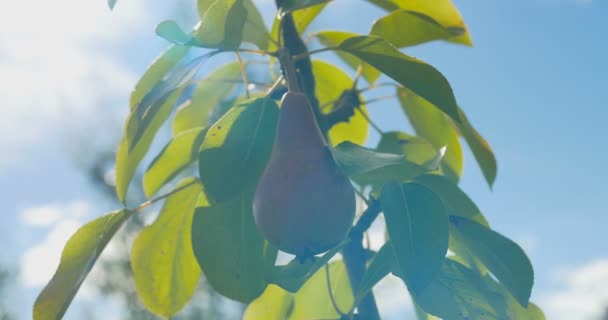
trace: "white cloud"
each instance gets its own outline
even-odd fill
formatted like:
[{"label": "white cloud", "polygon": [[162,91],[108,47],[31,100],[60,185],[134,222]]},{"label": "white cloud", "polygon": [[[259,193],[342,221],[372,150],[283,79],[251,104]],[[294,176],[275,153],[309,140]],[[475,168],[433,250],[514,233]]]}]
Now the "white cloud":
[{"label": "white cloud", "polygon": [[555,274],[558,282],[563,288],[546,296],[541,304],[545,309],[548,319],[565,320],[575,319],[586,320],[598,320],[608,306],[608,258],[604,258],[570,270],[562,269]]},{"label": "white cloud", "polygon": [[82,222],[74,219],[67,219],[55,225],[43,242],[28,249],[21,258],[20,279],[25,287],[39,287],[45,285],[51,278],[58,265],[63,247],[72,234],[81,226]]},{"label": "white cloud", "polygon": [[37,287],[45,285],[50,279],[59,264],[61,253],[66,242],[77,229],[82,226],[91,208],[90,203],[84,200],[76,200],[71,202],[61,203],[52,203],[23,209],[19,214],[21,221],[28,227],[52,227],[48,232],[44,239],[26,250],[21,257],[20,264],[20,279],[25,287]]},{"label": "white cloud", "polygon": [[59,203],[53,203],[41,206],[36,206],[27,208],[21,211],[20,216],[21,220],[26,224],[30,226],[39,227],[51,226],[61,220],[68,219],[78,219],[82,218],[92,210],[89,203],[83,200],[77,200],[65,204]]},{"label": "white cloud", "polygon": [[[20,162],[18,152],[25,144],[43,141],[49,143],[48,137],[60,133],[68,135],[74,131],[65,130],[78,125],[85,119],[94,117],[99,107],[117,101],[125,101],[137,77],[100,48],[118,38],[147,16],[138,13],[144,10],[144,1],[123,1],[120,9],[110,13],[105,1],[62,0],[54,1],[25,0],[8,2],[0,12],[0,28],[5,31],[0,34],[0,109],[2,113],[0,120],[0,145],[11,158],[2,157],[1,162]],[[103,117],[120,107],[103,110]]]}]

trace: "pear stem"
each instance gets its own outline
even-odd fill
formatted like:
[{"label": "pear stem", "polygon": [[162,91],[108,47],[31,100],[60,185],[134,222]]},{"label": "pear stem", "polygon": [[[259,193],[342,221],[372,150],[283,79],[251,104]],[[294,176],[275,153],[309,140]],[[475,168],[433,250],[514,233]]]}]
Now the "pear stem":
[{"label": "pear stem", "polygon": [[282,67],[283,67],[284,72],[287,82],[287,86],[289,91],[294,92],[301,92],[299,88],[297,76],[297,71],[295,67],[289,51],[286,47],[278,49],[278,57]]}]

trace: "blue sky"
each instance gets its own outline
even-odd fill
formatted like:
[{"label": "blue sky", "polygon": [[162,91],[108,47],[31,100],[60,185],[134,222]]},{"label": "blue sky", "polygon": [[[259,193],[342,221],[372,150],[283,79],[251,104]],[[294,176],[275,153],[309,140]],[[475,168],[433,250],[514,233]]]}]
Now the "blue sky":
[{"label": "blue sky", "polygon": [[[606,207],[608,174],[605,169],[607,126],[602,123],[608,116],[605,99],[608,49],[604,34],[608,27],[608,2],[601,0],[540,0],[488,1],[454,0],[470,29],[475,46],[470,48],[437,42],[405,51],[432,64],[450,80],[458,100],[475,126],[492,144],[499,162],[499,173],[493,191],[489,191],[470,153],[465,153],[466,165],[461,187],[476,201],[496,230],[520,242],[530,255],[536,271],[536,284],[532,296],[547,312],[549,319],[594,319],[608,300],[608,241],[604,240],[608,219]],[[103,0],[90,1],[66,0],[40,2],[35,0],[14,1],[0,0],[0,81],[0,147],[3,151],[0,160],[0,241],[6,244],[0,254],[0,261],[21,269],[17,284],[20,294],[10,298],[26,319],[35,294],[54,271],[62,245],[80,224],[112,208],[101,201],[78,169],[78,164],[94,157],[96,147],[114,147],[121,131],[129,92],[146,65],[167,45],[152,32],[156,22],[184,13],[175,10],[175,3],[167,1],[119,1],[115,12],[109,12]],[[310,30],[339,29],[366,33],[373,19],[382,13],[358,1],[336,0]],[[393,100],[369,106],[371,117],[390,128],[404,130],[408,128]],[[258,1],[268,19],[271,15],[271,1]],[[78,301],[90,304],[96,294],[86,291]],[[405,312],[398,302],[390,306],[395,314]],[[318,57],[326,60],[335,58],[328,54]],[[395,286],[384,283],[385,292]],[[371,135],[369,140],[372,145],[378,137]],[[194,1],[178,0],[187,4]]]}]

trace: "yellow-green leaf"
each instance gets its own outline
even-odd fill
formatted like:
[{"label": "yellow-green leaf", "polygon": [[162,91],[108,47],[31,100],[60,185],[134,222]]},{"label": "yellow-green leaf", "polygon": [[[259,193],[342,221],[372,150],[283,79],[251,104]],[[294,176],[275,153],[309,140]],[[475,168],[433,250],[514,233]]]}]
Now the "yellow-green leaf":
[{"label": "yellow-green leaf", "polygon": [[[336,110],[334,102],[337,101],[343,91],[351,89],[353,81],[349,76],[340,69],[332,64],[317,60],[313,60],[313,72],[315,76],[316,86],[316,95],[319,101],[319,105],[323,107],[321,111],[324,115]],[[330,129],[328,134],[331,145],[334,146],[345,141],[349,141],[361,145],[366,141],[369,125],[365,117],[361,112],[367,112],[365,105],[360,105],[359,108],[355,108],[354,115],[349,118],[348,122],[341,122],[335,125]]]},{"label": "yellow-green leaf", "polygon": [[[322,267],[310,278],[294,296],[294,303],[293,310],[289,318],[291,320],[328,319],[338,319],[341,315],[334,308],[329,295],[329,287],[327,281],[326,268]],[[331,291],[335,301],[341,312],[348,313],[353,305],[354,299],[346,268],[343,261],[337,261],[329,264],[329,278],[331,282]]]},{"label": "yellow-green leaf", "polygon": [[131,93],[129,105],[131,110],[141,103],[143,99],[168,73],[171,70],[176,66],[189,51],[190,47],[176,45],[172,45],[155,59],[142,76]]},{"label": "yellow-green leaf", "polygon": [[131,256],[131,263],[135,285],[138,295],[145,306],[154,313],[166,317],[171,317],[181,310],[191,298],[195,291],[200,277],[201,271],[191,248],[191,228],[194,211],[202,191],[201,185],[196,178],[187,178],[175,187],[182,189],[167,198],[155,222],[141,231],[134,241]]},{"label": "yellow-green leaf", "polygon": [[399,9],[421,14],[431,18],[446,29],[453,33],[458,33],[459,35],[447,39],[448,41],[471,46],[472,42],[468,29],[460,13],[451,0],[436,0],[432,1],[424,0],[367,0],[389,11],[399,10]]},{"label": "yellow-green leaf", "polygon": [[458,133],[451,122],[443,112],[427,101],[405,88],[399,86],[397,93],[401,106],[417,134],[428,141],[438,150],[443,147],[447,147],[445,155],[442,161],[442,168],[445,175],[453,181],[458,181],[462,173],[463,167],[463,155]]},{"label": "yellow-green leaf", "polygon": [[58,268],[52,278],[37,298],[33,310],[33,320],[52,320],[61,319],[85,279],[108,243],[133,212],[125,210],[117,210],[84,225],[69,239],[64,248]]},{"label": "yellow-green leaf", "polygon": [[[386,40],[396,47],[401,48],[417,45],[435,40],[447,40],[457,37],[467,31],[460,28],[446,28],[430,17],[419,13],[407,10],[398,10],[390,13],[386,16],[376,21],[372,27],[370,34],[384,38]],[[402,30],[408,30],[405,34]]]},{"label": "yellow-green leaf", "polygon": [[180,133],[170,140],[160,153],[154,159],[146,171],[143,177],[143,185],[144,193],[149,197],[156,193],[159,189],[178,174],[182,170],[192,163],[197,160],[199,150],[206,133],[206,128],[199,127],[186,131]]},{"label": "yellow-green leaf", "polygon": [[238,62],[232,62],[219,67],[202,80],[199,83],[189,102],[186,103],[179,107],[173,121],[173,135],[197,127],[206,127],[210,116],[214,110],[226,96],[230,94],[235,86],[235,81],[241,80],[240,71],[240,66]]},{"label": "yellow-green leaf", "polygon": [[245,0],[205,1],[207,0],[200,0],[198,3],[198,8],[201,19],[200,23],[196,27],[194,33],[194,37],[201,46],[212,48],[220,48],[224,49],[237,48],[243,39],[244,28],[248,17],[248,12],[245,6]]},{"label": "yellow-green leaf", "polygon": [[290,310],[293,305],[293,295],[290,293],[275,285],[269,285],[261,296],[250,303],[247,307],[244,313],[243,320],[282,320],[287,319]]},{"label": "yellow-green leaf", "polygon": [[455,124],[457,125],[470,148],[488,184],[491,188],[496,178],[497,172],[497,161],[489,144],[485,139],[470,123],[463,111],[459,108],[460,119],[462,119],[462,122]]}]

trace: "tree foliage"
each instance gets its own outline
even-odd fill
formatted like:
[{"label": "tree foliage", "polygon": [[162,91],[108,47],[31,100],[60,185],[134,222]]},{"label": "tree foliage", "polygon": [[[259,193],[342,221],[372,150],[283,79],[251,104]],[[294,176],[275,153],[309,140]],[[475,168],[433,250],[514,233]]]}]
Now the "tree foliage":
[{"label": "tree foliage", "polygon": [[[319,45],[311,50],[302,40],[302,33],[321,11],[331,4],[329,0],[276,0],[277,14],[269,30],[252,0],[197,0],[200,22],[189,33],[170,20],[159,22],[155,32],[172,44],[146,70],[132,92],[122,140],[116,155],[116,196],[125,206],[84,225],[66,244],[58,270],[34,304],[34,319],[60,319],[103,250],[124,223],[155,202],[165,202],[156,220],[139,232],[131,250],[131,263],[136,291],[148,310],[162,317],[172,318],[189,302],[202,275],[216,292],[228,298],[248,305],[243,319],[380,319],[372,288],[391,272],[403,280],[414,302],[419,320],[436,316],[446,319],[545,319],[541,310],[529,301],[534,278],[530,261],[519,245],[493,230],[472,200],[457,186],[463,168],[462,142],[469,145],[490,188],[496,179],[497,165],[490,145],[473,127],[456,99],[449,81],[434,66],[406,54],[402,49],[438,40],[464,45],[473,44],[467,27],[451,0],[432,1],[368,0],[359,6],[376,6],[386,11],[385,16],[373,23],[369,35],[323,30],[313,33]],[[345,240],[322,255],[303,261],[296,259],[285,265],[276,265],[277,251],[256,228],[252,212],[253,190],[267,163],[274,139],[281,95],[295,83],[308,97],[323,135],[328,138],[339,169],[351,179],[366,205]],[[415,132],[386,132],[369,118],[366,106],[384,76],[394,89],[394,103],[399,103]],[[377,252],[363,246],[362,237],[381,212],[386,220],[386,242]],[[140,179],[136,173],[163,125],[171,125],[173,136],[147,167]],[[198,68],[218,55],[233,55],[235,60],[198,79]],[[353,77],[332,63],[315,59],[316,52],[332,51],[356,72]],[[141,183],[147,198],[165,192],[133,207],[129,193],[130,183]],[[379,132],[382,140],[375,147],[364,146],[370,128]],[[263,74],[256,65],[261,58],[268,68]],[[293,78],[286,70],[298,70]],[[194,93],[187,97],[189,87],[194,87]]]}]

